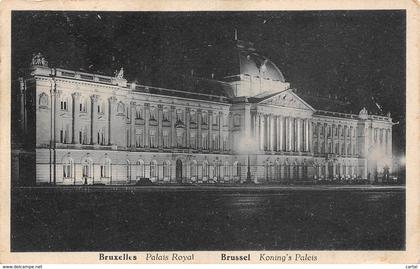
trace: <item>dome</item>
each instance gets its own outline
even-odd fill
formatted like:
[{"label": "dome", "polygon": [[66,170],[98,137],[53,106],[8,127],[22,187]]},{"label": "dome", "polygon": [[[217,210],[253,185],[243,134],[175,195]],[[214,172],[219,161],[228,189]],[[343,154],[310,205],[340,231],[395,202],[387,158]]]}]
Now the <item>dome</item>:
[{"label": "dome", "polygon": [[244,50],[240,50],[239,54],[240,74],[249,75],[249,76],[258,77],[275,81],[285,82],[284,76],[276,65],[270,60],[254,51]]}]

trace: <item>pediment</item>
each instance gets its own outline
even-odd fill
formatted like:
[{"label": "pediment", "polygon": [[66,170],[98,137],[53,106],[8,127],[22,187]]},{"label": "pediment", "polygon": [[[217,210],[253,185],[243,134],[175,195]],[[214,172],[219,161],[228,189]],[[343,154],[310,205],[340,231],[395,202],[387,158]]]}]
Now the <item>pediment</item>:
[{"label": "pediment", "polygon": [[275,106],[292,108],[315,111],[313,108],[298,96],[296,94],[289,90],[287,90],[279,93],[266,99],[258,103],[262,104],[271,105]]}]

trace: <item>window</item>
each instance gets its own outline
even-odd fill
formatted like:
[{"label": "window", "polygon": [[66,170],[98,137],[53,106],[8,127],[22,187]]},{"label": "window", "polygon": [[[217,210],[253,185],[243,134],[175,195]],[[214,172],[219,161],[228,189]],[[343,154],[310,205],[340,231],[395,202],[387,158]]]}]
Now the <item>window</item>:
[{"label": "window", "polygon": [[97,108],[98,114],[104,114],[105,110],[105,107],[106,105],[104,101],[99,100],[98,103]]},{"label": "window", "polygon": [[88,141],[88,130],[86,126],[82,128],[79,132],[79,143],[82,144],[86,144],[90,143]]},{"label": "window", "polygon": [[208,149],[208,135],[205,133],[203,133],[202,136],[202,148],[204,149]]},{"label": "window", "polygon": [[202,176],[208,178],[209,176],[209,166],[206,160],[204,163],[203,161],[202,172]]},{"label": "window", "polygon": [[92,177],[91,172],[92,174],[92,160],[88,159],[85,159],[82,163],[82,177],[85,178],[90,178]]},{"label": "window", "polygon": [[163,177],[166,178],[170,177],[170,161],[165,161],[163,164]]},{"label": "window", "polygon": [[339,147],[338,143],[335,143],[335,153],[338,154],[339,152]]},{"label": "window", "polygon": [[143,119],[142,107],[140,106],[136,106],[136,119]]},{"label": "window", "polygon": [[177,147],[183,147],[183,130],[181,129],[177,129],[176,131],[177,143]]},{"label": "window", "polygon": [[190,165],[190,177],[195,177],[193,178],[197,177],[197,165],[196,161],[192,161]]},{"label": "window", "polygon": [[212,141],[213,145],[213,149],[218,150],[219,148],[219,137],[216,133],[215,135],[214,133]]},{"label": "window", "polygon": [[318,142],[314,142],[314,153],[317,154],[318,152]]},{"label": "window", "polygon": [[97,137],[97,143],[101,145],[105,145],[105,133],[103,128],[102,128],[98,130]]},{"label": "window", "polygon": [[168,148],[170,147],[169,142],[169,135],[168,131],[163,131],[163,141],[162,139],[163,146],[164,148]]},{"label": "window", "polygon": [[87,102],[85,98],[81,97],[80,103],[79,106],[79,111],[81,112],[85,112],[83,113],[87,112]]},{"label": "window", "polygon": [[322,142],[321,144],[320,153],[325,153],[325,142]]},{"label": "window", "polygon": [[201,116],[201,120],[202,124],[207,124],[208,122],[208,117],[206,112],[202,112]]},{"label": "window", "polygon": [[142,161],[141,159],[136,162],[136,174],[137,178],[144,178],[145,176],[145,172],[143,159]]},{"label": "window", "polygon": [[150,147],[153,148],[157,147],[156,138],[156,130],[152,129],[152,131],[151,129],[149,133],[150,143]]},{"label": "window", "polygon": [[322,126],[318,127],[320,128],[320,135],[324,135],[324,127]]},{"label": "window", "polygon": [[61,129],[60,132],[60,143],[66,143],[66,141],[67,133],[65,129]]},{"label": "window", "polygon": [[105,158],[102,163],[100,169],[101,174],[101,178],[110,178],[111,176],[111,160],[109,158]]},{"label": "window", "polygon": [[196,117],[197,116],[195,110],[191,110],[190,115],[190,122],[192,123],[196,123],[197,120]]},{"label": "window", "polygon": [[143,130],[141,129],[136,129],[136,145],[137,149],[139,147],[143,147]]},{"label": "window", "polygon": [[168,109],[164,109],[163,112],[163,121],[169,121],[169,113]]},{"label": "window", "polygon": [[157,176],[157,163],[154,159],[152,162],[151,160],[150,167],[150,178],[156,178]]},{"label": "window", "polygon": [[229,163],[227,162],[225,162],[223,169],[223,173],[224,177],[228,177],[230,176],[229,167]]},{"label": "window", "polygon": [[223,146],[222,150],[228,150],[228,139],[227,135],[224,135],[223,138]]},{"label": "window", "polygon": [[73,160],[71,158],[67,158],[64,162],[63,165],[63,178],[73,178],[73,171],[74,167],[73,164]]},{"label": "window", "polygon": [[68,110],[69,102],[67,97],[63,97],[60,102],[60,106],[61,110],[65,110],[66,111]]},{"label": "window", "polygon": [[150,120],[156,120],[157,116],[156,115],[156,108],[154,107],[150,107]]},{"label": "window", "polygon": [[328,147],[329,153],[333,153],[333,146],[331,142],[328,142]]},{"label": "window", "polygon": [[194,149],[196,148],[196,137],[195,133],[191,132],[190,135],[190,147]]},{"label": "window", "polygon": [[218,120],[219,116],[218,113],[213,113],[212,118],[212,125],[218,125]]},{"label": "window", "polygon": [[181,109],[177,109],[176,112],[176,121],[183,122],[183,111]]}]

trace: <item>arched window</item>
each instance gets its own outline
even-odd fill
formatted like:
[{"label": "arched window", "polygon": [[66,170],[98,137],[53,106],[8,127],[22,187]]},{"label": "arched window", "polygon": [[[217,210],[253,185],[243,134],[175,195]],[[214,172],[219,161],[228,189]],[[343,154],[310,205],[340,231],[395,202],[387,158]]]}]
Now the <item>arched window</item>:
[{"label": "arched window", "polygon": [[191,162],[190,165],[190,177],[192,178],[196,178],[197,176],[197,163],[195,160]]},{"label": "arched window", "polygon": [[74,164],[73,159],[69,158],[66,158],[63,163],[63,178],[73,178],[74,176],[73,170],[74,168]]},{"label": "arched window", "polygon": [[151,160],[150,167],[150,178],[156,178],[157,176],[157,163],[154,159],[152,162]]},{"label": "arched window", "polygon": [[209,166],[207,161],[204,161],[202,167],[202,176],[208,178],[209,176]]},{"label": "arched window", "polygon": [[163,164],[163,177],[165,178],[169,178],[170,176],[170,170],[171,166],[170,161],[164,161]]},{"label": "arched window", "polygon": [[91,178],[92,176],[92,163],[93,163],[91,159],[84,159],[82,162],[82,177],[85,178]]},{"label": "arched window", "polygon": [[136,174],[137,178],[144,178],[145,176],[144,161],[140,159],[136,163]]},{"label": "arched window", "polygon": [[110,178],[111,176],[111,160],[108,158],[104,158],[103,162],[102,163],[100,169],[101,167],[101,178]]}]

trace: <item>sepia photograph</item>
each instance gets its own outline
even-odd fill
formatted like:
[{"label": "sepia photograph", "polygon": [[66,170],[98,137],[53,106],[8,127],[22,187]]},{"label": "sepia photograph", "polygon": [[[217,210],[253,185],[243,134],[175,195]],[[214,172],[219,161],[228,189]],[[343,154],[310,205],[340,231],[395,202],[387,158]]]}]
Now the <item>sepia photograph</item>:
[{"label": "sepia photograph", "polygon": [[[68,11],[16,10],[11,12],[11,167],[10,252],[205,251],[265,251],[308,250],[406,251],[406,131],[406,10],[230,11],[157,12],[153,11]],[[248,260],[250,256],[225,256],[229,260]],[[149,260],[166,259],[156,252]],[[122,258],[130,261],[130,253]]]}]

